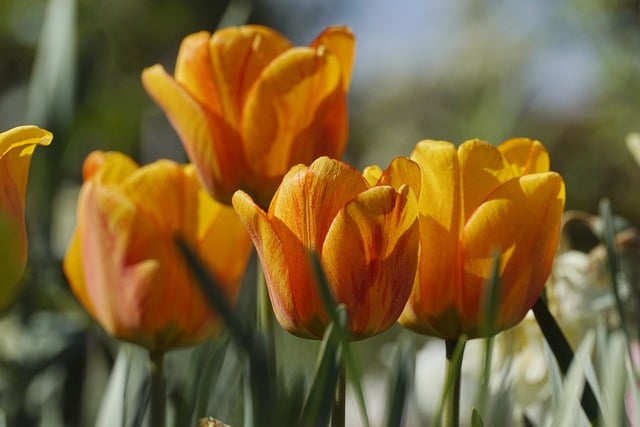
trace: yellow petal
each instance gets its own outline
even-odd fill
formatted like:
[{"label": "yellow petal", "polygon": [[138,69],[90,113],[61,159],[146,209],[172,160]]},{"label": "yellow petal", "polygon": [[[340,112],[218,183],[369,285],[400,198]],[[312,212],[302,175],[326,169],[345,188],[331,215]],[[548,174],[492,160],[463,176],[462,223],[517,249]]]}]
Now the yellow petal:
[{"label": "yellow petal", "polygon": [[185,168],[186,182],[186,192],[190,194],[189,198],[194,200],[187,204],[183,227],[189,241],[194,243],[197,252],[219,282],[224,288],[231,303],[235,303],[240,283],[245,271],[253,246],[251,239],[233,208],[219,203],[213,199],[202,189],[191,164]]},{"label": "yellow petal", "polygon": [[531,173],[549,172],[550,163],[549,156],[545,148],[539,141],[526,138],[513,138],[504,142],[498,146],[499,150],[511,165],[516,175],[518,176]]},{"label": "yellow petal", "polygon": [[312,163],[310,167],[300,167],[294,168],[286,175],[281,184],[269,210],[270,218],[276,218],[281,222],[308,248],[320,252],[325,237],[330,225],[338,211],[344,207],[346,203],[360,193],[368,188],[367,183],[359,172],[345,163],[325,157],[321,157]]},{"label": "yellow petal", "polygon": [[417,163],[407,158],[399,157],[392,160],[390,164],[381,175],[378,183],[384,185],[390,185],[397,190],[403,185],[408,185],[417,196],[419,196],[421,187],[421,170]]},{"label": "yellow petal", "polygon": [[180,165],[168,160],[161,160],[139,168],[123,184],[122,191],[135,205],[138,210],[145,213],[165,235],[170,236],[178,232],[184,223],[185,207],[193,203],[193,196],[185,192],[186,185],[184,174]]},{"label": "yellow petal", "polygon": [[321,337],[328,322],[327,317],[322,308],[305,247],[283,224],[275,219],[269,220],[265,212],[261,210],[245,192],[237,191],[233,198],[233,205],[253,241],[261,261],[268,287],[269,294],[276,317],[283,328],[296,335],[313,338]]},{"label": "yellow petal", "polygon": [[509,327],[521,320],[539,296],[550,273],[558,242],[561,217],[564,206],[564,187],[562,179],[557,173],[548,172],[523,176],[509,181],[497,189],[491,196],[474,214],[464,229],[464,302],[463,317],[465,321],[478,323],[479,305],[484,293],[484,282],[490,277],[493,253],[497,250],[501,251],[501,285],[503,292],[497,324],[502,328]]},{"label": "yellow petal", "polygon": [[282,54],[267,66],[248,97],[243,114],[242,130],[248,161],[253,170],[265,176],[282,176],[293,165],[299,163],[307,164],[317,157],[327,155],[334,158],[342,155],[346,141],[346,101],[342,95],[340,65],[335,55],[309,48],[293,48]]},{"label": "yellow petal", "polygon": [[[119,192],[107,187],[100,187],[90,182],[82,188],[78,202],[78,209],[83,212],[79,235],[83,261],[84,281],[78,280],[77,269],[71,268],[68,276],[73,291],[78,294],[81,301],[88,299],[94,303],[87,309],[93,311],[97,319],[108,332],[124,339],[133,339],[133,332],[140,329],[142,318],[142,308],[148,294],[153,294],[149,290],[159,265],[152,261],[146,261],[146,251],[139,249],[148,243],[141,239],[132,238],[133,231],[138,232],[150,225],[146,222],[136,220],[136,207]],[[67,265],[71,267],[77,267],[76,261],[72,257]]]},{"label": "yellow petal", "polygon": [[85,181],[92,179],[103,185],[119,185],[140,168],[131,158],[121,153],[112,151],[113,152],[94,151],[88,155],[83,163],[83,178]]},{"label": "yellow petal", "polygon": [[408,186],[403,186],[399,193],[389,186],[378,186],[361,193],[337,215],[330,228],[322,252],[322,263],[339,302],[345,304],[348,313],[350,328],[356,337],[362,338],[383,331],[394,323],[404,308],[415,278],[419,235],[417,200]]},{"label": "yellow petal", "polygon": [[355,38],[350,28],[342,26],[335,26],[327,28],[317,36],[311,44],[312,47],[318,47],[323,46],[336,55],[340,63],[342,71],[342,75],[343,87],[345,91],[349,88],[355,56]]},{"label": "yellow petal", "polygon": [[50,144],[53,138],[51,132],[31,125],[25,125],[16,127],[4,132],[0,133],[0,158],[4,157],[8,152],[18,148],[21,156],[23,155],[28,156],[32,153],[36,145],[41,145],[46,146]]},{"label": "yellow petal", "polygon": [[463,202],[463,223],[467,220],[490,193],[503,183],[516,176],[510,166],[497,148],[486,142],[477,139],[465,142],[459,148],[458,153],[460,165]]},{"label": "yellow petal", "polygon": [[206,110],[223,117],[224,113],[222,109],[214,79],[214,71],[209,50],[209,45],[211,34],[205,31],[201,31],[196,33],[189,35],[183,39],[176,59],[175,72],[175,81],[188,92],[190,96],[194,99]]},{"label": "yellow petal", "polygon": [[212,195],[224,203],[229,203],[234,190],[240,186],[239,181],[242,173],[246,168],[241,145],[238,134],[213,113],[207,112],[181,87],[167,74],[161,66],[157,65],[143,70],[142,80],[146,90],[164,111],[172,125],[178,134],[191,161],[195,164],[202,182]]},{"label": "yellow petal", "polygon": [[25,196],[31,158],[36,145],[49,145],[53,137],[50,132],[35,126],[19,126],[4,132],[0,133],[0,180],[3,184],[0,190],[0,209],[4,210],[13,219],[23,221]]},{"label": "yellow petal", "polygon": [[376,185],[376,184],[382,175],[382,169],[377,165],[371,165],[366,167],[363,171],[363,176],[369,185],[372,186]]},{"label": "yellow petal", "polygon": [[411,157],[421,167],[421,178],[419,203],[420,217],[420,257],[416,282],[407,306],[400,320],[402,324],[421,331],[428,331],[429,319],[436,319],[446,310],[459,304],[461,286],[459,269],[460,261],[461,210],[460,175],[457,150],[452,143],[426,140],[418,143]]},{"label": "yellow petal", "polygon": [[242,108],[248,93],[258,77],[269,63],[282,53],[291,47],[290,43],[281,35],[268,27],[251,25],[236,27],[230,27],[214,32],[209,45],[212,70],[212,76],[220,111],[227,122],[234,127],[239,126]]}]

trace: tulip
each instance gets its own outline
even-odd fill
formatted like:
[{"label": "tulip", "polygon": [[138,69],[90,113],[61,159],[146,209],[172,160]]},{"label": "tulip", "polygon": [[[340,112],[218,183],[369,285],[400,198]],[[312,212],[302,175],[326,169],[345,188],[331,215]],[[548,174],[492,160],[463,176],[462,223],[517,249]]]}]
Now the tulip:
[{"label": "tulip", "polygon": [[222,329],[222,320],[208,305],[176,244],[176,238],[181,238],[191,247],[218,282],[231,303],[235,301],[242,276],[252,248],[250,239],[233,210],[214,201],[200,185],[193,166],[182,166],[164,159],[141,168],[125,155],[114,152],[94,152],[87,157],[83,166],[84,181],[78,200],[78,220],[64,262],[64,269],[72,290],[85,308],[108,333],[120,339],[137,343],[154,353],[163,353],[173,348],[193,344],[215,335]]},{"label": "tulip", "polygon": [[147,92],[164,111],[180,138],[190,159],[196,166],[203,184],[218,201],[229,204],[234,192],[240,188],[266,209],[284,174],[294,165],[300,163],[308,164],[320,156],[341,157],[345,148],[347,136],[347,112],[346,93],[349,85],[354,53],[354,39],[350,30],[344,27],[328,27],[307,47],[293,47],[289,41],[272,29],[254,25],[220,29],[214,33],[200,32],[190,35],[183,40],[177,57],[174,78],[160,65],[151,66],[142,72],[142,81]]},{"label": "tulip", "polygon": [[27,236],[25,222],[25,197],[31,158],[37,145],[49,145],[53,138],[51,133],[35,126],[19,126],[4,132],[0,133],[0,180],[2,184],[0,191],[0,246],[3,255],[0,264],[0,312],[6,311],[15,301],[21,289],[20,280],[26,266],[27,254]]},{"label": "tulip", "polygon": [[[348,316],[348,325],[353,339],[364,338],[383,331],[394,323],[404,307],[413,283],[416,269],[419,234],[416,197],[406,184],[397,189],[384,185],[371,185],[362,174],[343,162],[322,156],[309,166],[297,165],[286,174],[267,211],[262,210],[247,193],[239,191],[233,196],[233,205],[252,238],[264,270],[269,294],[277,320],[288,331],[298,336],[317,339],[321,338],[329,322],[329,318],[323,307],[308,254],[311,250],[316,253],[337,302],[345,306]],[[407,159],[397,159],[394,163],[418,173],[417,166]]]},{"label": "tulip", "polygon": [[520,321],[539,297],[549,276],[557,247],[565,198],[563,178],[558,174],[549,170],[549,157],[543,146],[537,141],[522,138],[508,140],[497,148],[480,140],[467,141],[457,149],[449,142],[428,140],[418,143],[410,158],[420,165],[421,176],[417,184],[414,176],[400,170],[386,176],[388,182],[411,182],[418,195],[420,231],[420,247],[419,264],[414,287],[399,322],[412,330],[454,341],[464,335],[468,338],[483,336],[486,324],[485,297],[494,266],[495,254],[499,253],[498,273],[500,294],[492,332],[507,329]]}]

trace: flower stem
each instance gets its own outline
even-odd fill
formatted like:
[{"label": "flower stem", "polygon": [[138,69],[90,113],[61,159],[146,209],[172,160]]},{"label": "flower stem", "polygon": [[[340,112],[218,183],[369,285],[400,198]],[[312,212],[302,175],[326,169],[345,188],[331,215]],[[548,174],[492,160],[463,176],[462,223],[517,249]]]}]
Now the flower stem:
[{"label": "flower stem", "polygon": [[345,425],[346,390],[346,371],[344,361],[342,361],[339,371],[335,397],[332,410],[331,423],[331,427],[344,427]]},{"label": "flower stem", "polygon": [[166,400],[165,383],[163,370],[164,356],[164,352],[160,351],[155,352],[150,352],[150,371],[151,393],[151,410],[150,417],[151,421],[150,425],[154,427],[164,427],[166,422],[165,420],[166,410]]},{"label": "flower stem", "polygon": [[273,317],[272,312],[272,307],[268,292],[264,275],[260,262],[258,261],[256,282],[257,292],[257,325],[260,332],[264,336],[264,340],[267,359],[267,368],[271,374],[275,374],[276,366],[275,354]]},{"label": "flower stem", "polygon": [[[448,387],[448,395],[446,396],[443,417],[443,427],[459,427],[459,410],[461,379],[462,353],[464,350],[464,343],[460,343],[460,340],[445,340],[447,364],[447,381],[450,382],[450,387]],[[460,355],[456,354],[456,348],[461,347],[458,351]]]}]

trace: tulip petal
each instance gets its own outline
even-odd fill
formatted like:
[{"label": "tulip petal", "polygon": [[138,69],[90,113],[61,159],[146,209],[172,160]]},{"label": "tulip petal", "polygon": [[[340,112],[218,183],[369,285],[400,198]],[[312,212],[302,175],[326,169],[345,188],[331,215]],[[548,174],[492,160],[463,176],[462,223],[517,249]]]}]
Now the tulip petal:
[{"label": "tulip petal", "polygon": [[516,176],[510,166],[497,148],[486,142],[477,139],[467,141],[460,146],[458,152],[460,165],[463,202],[463,223],[467,220],[493,190],[503,183]]},{"label": "tulip petal", "polygon": [[346,102],[341,86],[341,68],[336,56],[328,52],[305,48],[292,48],[278,57],[267,66],[247,98],[243,113],[242,130],[248,162],[254,170],[264,176],[282,176],[293,164],[302,163],[307,164],[319,156],[341,157],[346,141]]},{"label": "tulip petal", "polygon": [[25,196],[31,158],[36,145],[49,145],[53,137],[50,132],[35,126],[18,126],[7,131],[0,133],[0,181],[3,185],[0,191],[0,205],[13,221],[19,218],[23,223]]},{"label": "tulip petal", "polygon": [[214,113],[205,111],[161,66],[157,65],[143,70],[142,79],[145,88],[163,110],[179,136],[190,159],[196,166],[203,184],[212,195],[225,203],[229,203],[233,192],[240,184],[241,174],[247,168],[238,134],[226,124]]},{"label": "tulip petal", "polygon": [[102,185],[107,185],[112,184],[119,185],[135,172],[139,167],[131,158],[119,152],[113,152],[94,151],[88,155],[83,164],[83,180],[93,179]]},{"label": "tulip petal", "polygon": [[320,338],[328,322],[327,317],[322,307],[305,247],[282,223],[272,224],[264,211],[244,192],[239,191],[234,194],[232,201],[235,209],[252,239],[260,258],[274,312],[281,326],[290,332],[303,337]]},{"label": "tulip petal", "polygon": [[471,217],[464,230],[464,299],[467,303],[461,311],[464,321],[479,325],[479,303],[484,295],[484,283],[490,278],[493,259],[493,252],[501,250],[501,283],[503,287],[497,326],[501,329],[511,326],[521,320],[539,296],[550,273],[558,242],[561,216],[564,206],[564,184],[559,174],[552,172],[527,175],[509,181],[495,190]]},{"label": "tulip petal", "polygon": [[544,147],[539,141],[526,138],[512,138],[500,144],[497,148],[511,165],[517,177],[518,176],[533,173],[549,172],[550,162],[548,153]]},{"label": "tulip petal", "polygon": [[326,157],[321,157],[312,163],[310,167],[294,167],[284,178],[272,202],[269,212],[270,218],[277,218],[299,238],[305,247],[320,252],[327,232],[335,216],[345,205],[351,199],[368,188],[366,181],[358,171],[345,163],[330,159]]},{"label": "tulip petal", "polygon": [[363,176],[369,185],[372,186],[376,185],[376,184],[382,175],[382,169],[377,165],[371,165],[366,167],[363,171]]},{"label": "tulip petal", "polygon": [[[63,269],[72,290],[76,297],[91,316],[97,319],[97,313],[90,295],[88,286],[85,277],[83,265],[83,256],[84,254],[82,244],[83,239],[81,233],[83,232],[82,227],[76,226],[72,236],[63,261]],[[83,213],[78,209],[77,218],[77,224],[84,224]]]},{"label": "tulip petal", "polygon": [[[135,206],[118,192],[106,187],[99,187],[89,181],[79,194],[78,209],[83,213],[80,234],[83,262],[84,281],[71,281],[72,291],[77,292],[81,300],[87,296],[95,303],[89,306],[93,308],[97,318],[108,332],[124,339],[134,339],[130,332],[139,328],[142,321],[140,305],[143,305],[159,266],[156,262],[132,258],[130,254],[139,256],[143,251],[127,248],[131,244],[137,246],[146,244],[141,240],[132,238],[132,232],[148,225],[143,221],[136,221]],[[70,279],[78,272],[72,268]],[[77,265],[72,258],[70,266]]]},{"label": "tulip petal", "polygon": [[327,28],[318,35],[310,45],[312,47],[316,47],[324,46],[338,57],[342,71],[343,88],[346,92],[350,84],[355,55],[355,38],[353,33],[350,28],[342,26],[335,26]]},{"label": "tulip petal", "polygon": [[399,157],[392,160],[390,164],[381,175],[378,184],[381,185],[389,185],[393,187],[397,190],[403,185],[406,184],[412,189],[415,194],[419,197],[421,185],[421,170],[417,163],[407,158]]},{"label": "tulip petal", "polygon": [[184,221],[184,207],[195,204],[186,200],[187,197],[192,196],[185,191],[186,184],[181,166],[169,160],[160,160],[136,170],[123,184],[122,190],[138,209],[146,215],[164,235],[171,236],[178,233]]},{"label": "tulip petal", "polygon": [[421,179],[419,200],[420,220],[420,258],[416,283],[400,320],[402,324],[422,332],[429,332],[433,330],[430,321],[436,321],[445,311],[460,304],[461,288],[459,268],[460,262],[461,209],[460,182],[460,168],[456,149],[453,144],[442,141],[427,140],[418,143],[411,157],[421,168]]},{"label": "tulip petal", "polygon": [[322,252],[321,260],[338,301],[346,304],[351,331],[358,339],[383,331],[395,322],[403,309],[412,287],[416,272],[419,235],[417,201],[409,186],[403,186],[398,193],[390,186],[377,186],[361,193],[340,211],[329,229]]},{"label": "tulip petal", "polygon": [[216,87],[213,76],[214,72],[209,50],[209,45],[211,34],[206,31],[200,31],[184,38],[180,46],[176,60],[175,71],[175,81],[188,92],[190,96],[198,102],[205,109],[221,117],[225,117],[224,112],[220,104]]},{"label": "tulip petal", "polygon": [[188,203],[182,226],[186,238],[194,247],[204,263],[209,267],[213,275],[223,287],[230,302],[235,303],[239,289],[239,284],[244,274],[247,263],[253,248],[251,239],[233,208],[219,203],[213,199],[203,190],[198,181],[193,165],[185,166],[186,186],[186,193],[196,200]]}]

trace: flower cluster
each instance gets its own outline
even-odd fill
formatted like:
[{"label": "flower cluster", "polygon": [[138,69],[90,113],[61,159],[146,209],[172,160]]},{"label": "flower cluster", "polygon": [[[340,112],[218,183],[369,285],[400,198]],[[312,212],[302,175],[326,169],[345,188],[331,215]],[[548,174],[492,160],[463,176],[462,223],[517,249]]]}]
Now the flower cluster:
[{"label": "flower cluster", "polygon": [[295,47],[273,29],[252,25],[200,33],[187,36],[180,47],[173,78],[159,64],[142,71],[142,83],[173,124],[193,165],[182,167],[164,160],[141,168],[117,153],[94,153],[85,162],[85,181],[78,203],[78,224],[64,264],[72,289],[86,308],[112,335],[160,351],[206,339],[221,328],[215,315],[210,313],[176,247],[176,235],[191,245],[233,302],[249,255],[249,235],[260,257],[276,319],[286,330],[303,337],[321,338],[330,320],[323,306],[308,254],[316,253],[337,302],[345,306],[352,339],[364,338],[381,332],[397,321],[415,331],[448,339],[483,336],[484,298],[497,253],[501,301],[492,333],[518,324],[541,293],[551,268],[557,244],[564,201],[563,179],[549,170],[548,154],[539,142],[525,138],[508,140],[497,148],[480,140],[467,141],[458,148],[448,142],[426,140],[418,143],[410,157],[394,159],[385,171],[374,165],[361,172],[339,160],[345,149],[348,123],[346,101],[354,55],[354,38],[349,28],[328,27],[307,47]]}]

